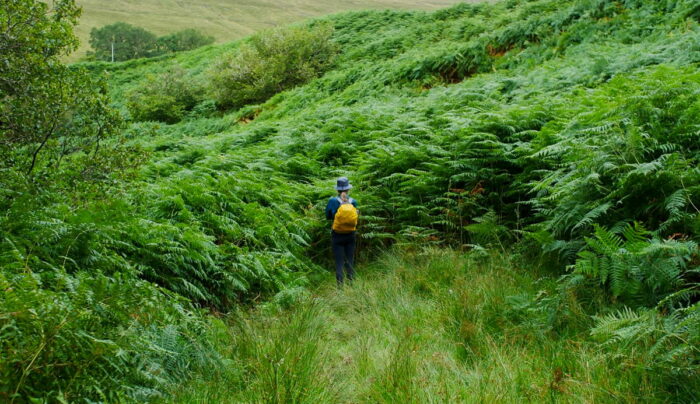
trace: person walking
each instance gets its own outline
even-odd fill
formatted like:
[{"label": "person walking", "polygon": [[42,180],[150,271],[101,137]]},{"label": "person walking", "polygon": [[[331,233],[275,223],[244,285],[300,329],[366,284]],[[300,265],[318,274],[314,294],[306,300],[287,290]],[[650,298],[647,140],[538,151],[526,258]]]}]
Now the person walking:
[{"label": "person walking", "polygon": [[357,201],[349,197],[349,191],[353,188],[347,177],[339,177],[335,188],[339,195],[330,198],[327,204],[325,211],[327,219],[332,221],[331,238],[332,251],[335,259],[336,279],[339,286],[343,285],[343,268],[345,265],[347,278],[351,282],[354,278],[354,256],[356,241],[356,230],[358,218]]}]

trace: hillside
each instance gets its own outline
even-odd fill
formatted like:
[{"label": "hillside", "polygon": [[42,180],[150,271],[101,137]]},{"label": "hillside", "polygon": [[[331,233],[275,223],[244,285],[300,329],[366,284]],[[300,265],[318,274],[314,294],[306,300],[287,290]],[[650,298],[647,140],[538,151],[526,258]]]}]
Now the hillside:
[{"label": "hillside", "polygon": [[[93,153],[104,171],[83,164],[92,154],[80,150],[38,161],[35,178],[6,164],[0,178],[0,311],[0,380],[0,396],[17,400],[118,401],[359,402],[561,401],[566,402],[698,402],[700,387],[700,253],[700,7],[696,0],[505,0],[493,3],[463,4],[435,11],[359,11],[322,17],[252,38],[151,59],[72,65],[71,70],[95,80],[125,123]],[[358,252],[360,277],[357,284],[337,291],[330,285],[328,225],[322,213],[338,176],[350,176],[361,211]],[[70,110],[66,119],[75,126],[90,118]],[[55,150],[69,149],[57,140]]]},{"label": "hillside", "polygon": [[91,29],[121,21],[143,27],[159,35],[163,35],[187,28],[195,28],[216,38],[218,42],[225,42],[240,38],[266,28],[286,24],[308,18],[348,10],[375,9],[403,9],[430,10],[445,7],[459,2],[459,0],[438,0],[426,1],[404,0],[353,0],[347,1],[329,0],[301,0],[281,2],[266,0],[255,1],[227,0],[208,0],[189,2],[170,0],[122,0],[118,1],[98,0],[79,0],[78,4],[83,8],[83,13],[76,30],[81,46],[70,59],[74,61],[83,56],[89,48],[89,34]]}]

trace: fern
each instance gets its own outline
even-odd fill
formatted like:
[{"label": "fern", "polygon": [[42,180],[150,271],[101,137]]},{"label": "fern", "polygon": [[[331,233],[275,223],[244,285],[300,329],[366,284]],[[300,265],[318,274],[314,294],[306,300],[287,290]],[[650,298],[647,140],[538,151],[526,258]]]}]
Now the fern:
[{"label": "fern", "polygon": [[622,355],[632,355],[636,348],[640,348],[643,355],[640,359],[644,366],[656,372],[662,372],[675,379],[675,384],[681,389],[687,389],[691,391],[696,385],[696,374],[700,367],[700,352],[698,348],[700,341],[700,315],[698,315],[700,304],[696,304],[687,308],[675,311],[672,315],[663,317],[658,311],[651,309],[645,309],[636,311],[626,308],[617,312],[596,318],[596,325],[591,331],[592,336],[619,350]]},{"label": "fern", "polygon": [[631,303],[654,306],[665,297],[673,293],[682,283],[682,278],[692,257],[697,251],[697,244],[689,241],[681,242],[649,238],[652,234],[639,224],[627,225],[621,232],[622,237],[601,227],[595,227],[595,237],[585,239],[590,250],[581,252],[574,268],[574,273],[578,273],[596,280],[602,285],[608,287],[613,297]]}]

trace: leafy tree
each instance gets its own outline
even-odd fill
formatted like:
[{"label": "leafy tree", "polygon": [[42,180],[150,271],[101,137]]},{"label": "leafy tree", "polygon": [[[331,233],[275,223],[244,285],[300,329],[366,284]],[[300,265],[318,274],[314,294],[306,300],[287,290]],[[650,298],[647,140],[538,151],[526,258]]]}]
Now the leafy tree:
[{"label": "leafy tree", "polygon": [[213,36],[208,36],[195,29],[186,29],[172,34],[160,37],[157,41],[157,46],[160,52],[174,52],[190,50],[207,45],[212,44],[215,40]]},{"label": "leafy tree", "polygon": [[108,61],[112,60],[112,45],[114,48],[114,61],[123,61],[137,58],[154,56],[158,54],[156,43],[157,43],[157,36],[143,28],[134,26],[130,24],[122,22],[119,22],[99,28],[92,28],[90,35],[90,44],[93,49],[92,54],[99,60],[103,60]]},{"label": "leafy tree", "polygon": [[110,108],[104,85],[96,82],[84,71],[78,68],[70,68],[61,63],[60,57],[74,51],[78,44],[73,32],[80,10],[73,0],[57,0],[50,9],[46,3],[35,0],[12,0],[3,4],[0,13],[0,150],[0,167],[32,174],[39,166],[46,168],[58,168],[66,155],[81,151],[89,155],[97,155],[101,140],[116,130],[120,121],[118,115]]},{"label": "leafy tree", "polygon": [[249,43],[241,46],[238,51],[221,59],[211,72],[211,86],[214,97],[222,108],[238,107],[251,103],[262,102],[277,93],[308,81],[327,69],[334,61],[338,47],[330,40],[334,28],[326,23],[309,28],[303,27],[277,29],[254,36]]}]

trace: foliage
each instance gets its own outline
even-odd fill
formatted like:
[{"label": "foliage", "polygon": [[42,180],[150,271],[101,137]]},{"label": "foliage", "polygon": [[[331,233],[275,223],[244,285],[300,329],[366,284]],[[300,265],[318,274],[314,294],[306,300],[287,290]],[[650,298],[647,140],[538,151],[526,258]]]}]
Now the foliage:
[{"label": "foliage", "polygon": [[215,40],[213,36],[208,36],[197,30],[189,28],[167,35],[158,38],[156,44],[161,53],[185,51],[212,44]]},{"label": "foliage", "polygon": [[109,99],[105,93],[104,82],[88,78],[84,70],[69,68],[60,62],[60,58],[75,48],[76,40],[71,31],[79,15],[79,10],[73,1],[57,1],[51,10],[46,3],[30,0],[13,0],[3,6],[0,12],[0,29],[3,33],[0,37],[0,113],[0,169],[22,171],[28,174],[38,171],[44,173],[57,170],[67,155],[79,152],[97,158],[101,143],[120,128],[120,118],[109,106]]},{"label": "foliage", "polygon": [[[556,292],[554,279],[540,278],[543,273],[529,264],[526,271],[518,256],[489,253],[487,257],[472,253],[464,254],[449,250],[411,246],[409,250],[393,249],[380,255],[376,261],[358,269],[358,277],[351,287],[335,288],[334,279],[327,277],[312,294],[291,307],[274,310],[253,309],[231,313],[226,320],[231,326],[216,339],[230,362],[212,374],[197,375],[185,388],[178,388],[169,402],[275,402],[315,400],[320,403],[345,402],[361,403],[486,402],[609,402],[668,401],[693,402],[697,395],[697,378],[673,380],[646,369],[647,361],[637,356],[621,359],[620,352],[611,345],[601,347],[598,336],[590,337],[585,313],[579,312],[571,316],[582,320],[581,326],[568,325],[557,330],[543,329],[530,321],[541,315],[521,308],[522,302],[534,296],[553,296]],[[683,355],[693,349],[692,344],[687,351],[679,351],[678,365],[693,357]]]},{"label": "foliage", "polygon": [[184,116],[186,112],[193,109],[199,100],[198,87],[192,77],[188,77],[185,70],[180,67],[175,66],[156,76],[151,76],[141,87],[134,89],[127,95],[128,99],[127,107],[133,119],[137,121],[147,121],[152,120],[173,123],[180,121]]},{"label": "foliage", "polygon": [[33,400],[74,401],[79,398],[97,401],[143,400],[161,396],[165,386],[176,385],[192,371],[207,366],[215,366],[219,360],[208,346],[202,345],[200,334],[206,331],[206,324],[186,312],[181,299],[154,289],[148,283],[136,280],[128,274],[109,276],[84,272],[71,276],[64,272],[32,273],[31,268],[18,266],[16,272],[4,271],[0,276],[0,286],[4,291],[0,299],[0,327],[2,331],[0,342],[0,375],[3,381],[0,394],[6,402],[29,402]]},{"label": "foliage", "polygon": [[289,28],[278,28],[252,37],[249,43],[244,44],[235,52],[219,60],[211,72],[211,89],[214,97],[222,107],[239,107],[246,104],[264,101],[276,93],[311,80],[330,67],[333,62],[337,50],[330,38],[332,34],[332,26],[325,24],[320,24],[310,28],[297,27]]},{"label": "foliage", "polygon": [[548,144],[536,153],[536,157],[552,163],[556,168],[550,169],[536,187],[539,194],[534,203],[546,218],[546,227],[562,246],[580,239],[582,235],[589,234],[594,223],[613,226],[625,220],[637,220],[650,227],[657,236],[692,234],[697,232],[696,224],[699,178],[695,169],[699,159],[695,119],[699,106],[696,95],[700,89],[700,76],[691,70],[678,70],[660,68],[631,77],[613,79],[599,91],[591,92],[584,111]]},{"label": "foliage", "polygon": [[206,35],[195,29],[186,29],[167,35],[159,37],[146,29],[122,22],[118,22],[98,28],[93,28],[90,33],[90,44],[93,50],[88,52],[88,56],[95,59],[105,61],[124,61],[134,59],[152,57],[174,52],[185,51],[208,45],[214,42],[214,38]]},{"label": "foliage", "polygon": [[700,317],[698,313],[700,302],[675,311],[666,317],[655,310],[643,310],[635,311],[628,309],[598,317],[596,325],[591,332],[594,337],[616,351],[619,356],[631,361],[635,360],[639,362],[639,366],[663,376],[665,383],[680,395],[687,397],[689,401],[696,400],[698,388],[697,374],[700,367],[699,355],[700,335]]},{"label": "foliage", "polygon": [[[640,366],[647,368],[666,378],[666,383],[689,397],[693,396],[697,390],[696,376],[700,366],[698,345],[700,341],[700,317],[698,313],[699,304],[694,300],[698,294],[697,266],[691,267],[698,251],[697,245],[694,241],[649,239],[650,233],[637,223],[622,228],[620,235],[595,225],[594,238],[585,238],[590,250],[580,252],[573,274],[568,277],[566,283],[595,288],[601,285],[607,288],[611,295],[627,305],[615,312],[598,316],[591,334],[616,350],[620,356],[641,362]],[[581,284],[579,276],[589,280],[590,285]],[[630,308],[641,306],[637,311]]]},{"label": "foliage", "polygon": [[89,55],[94,57],[98,60],[111,61],[114,55],[114,61],[121,61],[157,55],[156,42],[157,38],[155,34],[142,28],[123,22],[119,22],[99,28],[93,28],[90,33],[90,43],[93,50]]},{"label": "foliage", "polygon": [[[327,263],[328,230],[321,213],[337,176],[350,176],[363,213],[358,253],[365,258],[397,242],[413,250],[418,244],[474,250],[467,266],[487,265],[476,278],[455,260],[433,255],[413,273],[421,257],[389,258],[382,264],[393,272],[382,289],[363,286],[338,294],[337,309],[355,313],[348,300],[360,302],[367,331],[391,330],[390,335],[366,333],[377,341],[357,341],[361,400],[402,402],[429,393],[446,401],[467,401],[464,392],[483,392],[483,401],[525,397],[532,401],[555,401],[572,390],[572,401],[697,401],[690,389],[679,388],[669,377],[685,381],[696,371],[697,351],[687,349],[679,339],[694,338],[684,327],[693,325],[698,240],[698,140],[700,36],[695,1],[516,0],[457,6],[437,13],[389,12],[345,13],[237,43],[115,64],[97,62],[74,67],[93,76],[109,75],[109,91],[118,109],[128,109],[130,98],[153,96],[138,107],[145,111],[159,103],[178,123],[134,122],[124,133],[124,147],[146,151],[137,172],[104,176],[107,189],[77,187],[64,173],[80,172],[84,154],[71,150],[49,188],[26,190],[29,180],[16,170],[1,171],[0,204],[0,272],[6,277],[29,268],[42,279],[38,287],[20,282],[17,289],[60,295],[56,300],[71,301],[67,292],[47,281],[57,278],[107,277],[184,297],[183,315],[199,317],[194,307],[210,307],[220,312],[268,298],[283,311],[304,299],[307,280],[326,276],[318,267]],[[240,351],[229,360],[246,357],[221,375],[233,389],[226,399],[252,402],[263,389],[294,398],[334,396],[311,383],[323,370],[276,366],[299,379],[298,386],[274,371],[276,364],[296,359],[298,351],[284,341],[267,339],[256,348],[264,357]],[[625,309],[631,305],[637,324],[679,324],[648,335],[642,325],[629,344],[577,345],[569,341],[587,339],[594,317]],[[515,247],[547,263],[551,271],[534,284],[521,279],[530,263],[489,261],[494,247],[505,250]],[[286,324],[301,335],[329,337],[318,328],[334,323],[291,319]],[[650,349],[667,334],[671,336],[658,352],[679,348],[682,355],[667,362]],[[419,349],[441,329],[449,330],[436,351]],[[252,321],[249,335],[262,336],[270,329],[262,318]],[[186,84],[207,83],[212,93],[203,101]],[[119,380],[125,391],[145,384],[124,372]],[[557,285],[549,275],[559,276],[579,258],[578,270]],[[361,350],[362,344],[379,347],[376,363]],[[79,328],[95,331],[81,323],[65,338],[81,342]],[[313,342],[312,356],[298,359],[309,365],[323,347]],[[599,336],[605,341],[620,329],[614,324]],[[500,364],[521,355],[512,372]],[[160,86],[160,74],[171,75],[173,86]],[[281,326],[273,335],[298,340]],[[454,352],[447,365],[434,352]],[[236,112],[213,114],[213,103]],[[199,103],[188,108],[185,94],[193,94]],[[161,324],[180,324],[181,317],[171,317]],[[492,375],[509,383],[489,384]],[[70,398],[95,397],[84,391]],[[196,348],[198,339],[179,346]],[[417,363],[434,363],[422,372]],[[151,385],[163,391],[166,381]],[[611,282],[609,267],[620,281]],[[621,358],[628,367],[614,367]]]},{"label": "foliage", "polygon": [[612,296],[630,304],[653,306],[677,290],[684,284],[683,280],[689,262],[697,251],[697,243],[690,241],[648,239],[649,232],[639,225],[639,224],[625,226],[619,235],[596,225],[594,237],[585,239],[590,250],[581,251],[575,265],[574,274],[590,278],[608,288]]},{"label": "foliage", "polygon": [[123,61],[133,59],[153,56],[158,54],[157,39],[156,35],[146,29],[123,22],[119,22],[99,28],[93,28],[90,33],[90,44],[93,50],[90,54],[98,60],[109,61]]}]

